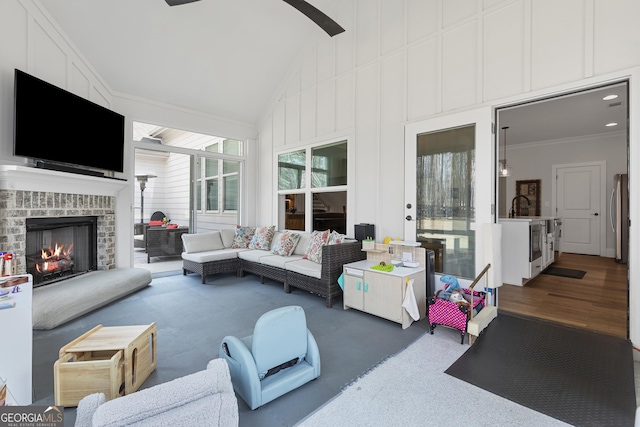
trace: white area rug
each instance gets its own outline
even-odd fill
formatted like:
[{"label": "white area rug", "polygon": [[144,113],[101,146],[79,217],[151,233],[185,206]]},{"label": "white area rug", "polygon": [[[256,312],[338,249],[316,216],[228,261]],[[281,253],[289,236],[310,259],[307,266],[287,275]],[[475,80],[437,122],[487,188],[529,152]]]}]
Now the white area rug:
[{"label": "white area rug", "polygon": [[349,386],[340,394],[303,420],[297,425],[307,427],[324,427],[329,425],[372,426],[382,425],[389,426],[524,426],[567,426],[567,424],[502,398],[444,373],[446,369],[470,347],[459,343],[459,332],[440,327],[433,335],[425,334],[405,350],[392,357]]},{"label": "white area rug", "polygon": [[134,268],[119,268],[110,270],[90,272],[77,277],[44,286],[38,287],[33,290],[33,329],[40,330],[52,329],[59,325],[89,312],[149,285],[152,279],[151,273],[147,270]]}]

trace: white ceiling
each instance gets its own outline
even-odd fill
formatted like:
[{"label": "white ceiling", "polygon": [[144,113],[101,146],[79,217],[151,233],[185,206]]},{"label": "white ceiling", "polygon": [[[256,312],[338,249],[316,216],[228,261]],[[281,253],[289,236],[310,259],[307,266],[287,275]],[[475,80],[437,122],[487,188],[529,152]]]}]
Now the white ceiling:
[{"label": "white ceiling", "polygon": [[[504,142],[505,131],[501,129],[507,125],[506,138],[508,145],[532,143],[593,135],[611,132],[627,131],[627,118],[628,112],[627,83],[618,83],[606,86],[529,103],[498,110],[498,119],[497,128],[500,144]],[[613,94],[619,96],[612,100],[603,100],[604,97]],[[606,127],[607,123],[617,123],[616,126]]]},{"label": "white ceiling", "polygon": [[[312,38],[330,37],[312,21],[282,0],[202,0],[194,3],[171,7],[163,0],[40,0],[41,4],[106,82],[114,91],[186,108],[254,125],[258,122],[304,45]],[[310,0],[309,2],[333,18],[332,9],[335,0]]]},{"label": "white ceiling", "polygon": [[[329,36],[305,16],[281,0],[204,0],[171,8],[162,0],[39,0],[43,6],[111,88],[118,92],[182,107],[249,124],[256,125],[274,97],[304,45],[312,39]],[[498,133],[502,137],[501,127],[509,126],[507,138],[509,144],[536,142],[626,130],[627,102],[626,85],[594,90],[498,111]],[[349,32],[349,22],[341,22],[335,15],[336,0],[308,0],[315,6],[333,18]],[[619,99],[603,102],[602,97],[612,91],[619,93]],[[603,125],[612,121],[618,122],[619,126],[608,128]],[[619,101],[622,105],[610,107]]]}]

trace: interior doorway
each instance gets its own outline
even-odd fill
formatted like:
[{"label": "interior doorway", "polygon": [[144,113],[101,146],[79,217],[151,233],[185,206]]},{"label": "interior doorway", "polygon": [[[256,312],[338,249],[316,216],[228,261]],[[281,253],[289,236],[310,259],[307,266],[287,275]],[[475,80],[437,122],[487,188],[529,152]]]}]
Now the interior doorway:
[{"label": "interior doorway", "polygon": [[[541,216],[554,218],[565,217],[569,220],[569,227],[563,219],[562,239],[556,250],[562,254],[552,266],[559,266],[561,261],[571,261],[576,269],[586,269],[595,262],[594,254],[611,269],[625,273],[621,281],[624,288],[621,295],[625,309],[629,306],[628,287],[629,266],[616,264],[617,233],[608,226],[615,214],[609,206],[608,198],[614,188],[616,174],[628,174],[629,131],[628,80],[496,109],[496,129],[508,128],[508,137],[496,131],[496,149],[498,161],[508,160],[510,175],[497,179],[498,221],[508,215],[509,203],[516,194],[517,182],[523,180],[541,180]],[[551,307],[566,307],[568,296],[548,290],[541,291],[538,283],[549,277],[541,274],[521,286],[504,285],[500,293],[500,308],[533,306],[532,297]],[[601,290],[607,285],[606,276],[593,271],[588,284]],[[581,322],[572,318],[565,311],[558,309],[551,320],[577,325]],[[590,300],[591,305],[610,304],[610,301]],[[572,279],[577,287],[584,284],[584,280]],[[604,292],[589,298],[604,298]],[[536,309],[530,313],[536,317]],[[590,322],[585,318],[583,324]]]}]

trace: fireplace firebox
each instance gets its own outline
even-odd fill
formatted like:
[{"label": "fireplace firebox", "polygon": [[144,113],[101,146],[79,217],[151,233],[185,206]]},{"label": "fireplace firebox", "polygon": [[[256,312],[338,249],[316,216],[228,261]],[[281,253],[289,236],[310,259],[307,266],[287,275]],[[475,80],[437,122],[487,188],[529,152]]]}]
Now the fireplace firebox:
[{"label": "fireplace firebox", "polygon": [[60,217],[26,218],[26,256],[27,272],[32,274],[34,287],[49,284],[92,271],[97,270],[97,216],[82,216],[80,217]]}]

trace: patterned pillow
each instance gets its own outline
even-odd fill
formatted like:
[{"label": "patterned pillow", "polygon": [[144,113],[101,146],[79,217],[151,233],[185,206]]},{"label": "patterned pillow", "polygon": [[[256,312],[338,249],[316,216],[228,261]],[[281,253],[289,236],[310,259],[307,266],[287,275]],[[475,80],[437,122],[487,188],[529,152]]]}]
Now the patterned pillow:
[{"label": "patterned pillow", "polygon": [[322,263],[322,248],[327,242],[329,230],[323,231],[312,231],[311,237],[306,253],[302,258],[318,263]]},{"label": "patterned pillow", "polygon": [[240,226],[236,226],[235,234],[231,248],[248,248],[253,236],[255,232],[255,227]]},{"label": "patterned pillow", "polygon": [[265,227],[260,227],[256,228],[255,233],[252,238],[249,244],[249,248],[252,249],[269,250],[271,245],[271,241],[274,235],[275,231],[275,226],[269,226]]},{"label": "patterned pillow", "polygon": [[293,252],[297,244],[300,239],[300,234],[287,231],[283,231],[279,238],[276,241],[273,246],[272,253],[283,256],[290,256]]},{"label": "patterned pillow", "polygon": [[341,234],[335,230],[334,230],[329,234],[327,244],[331,245],[336,244],[340,244],[344,242],[346,238],[346,235]]}]

